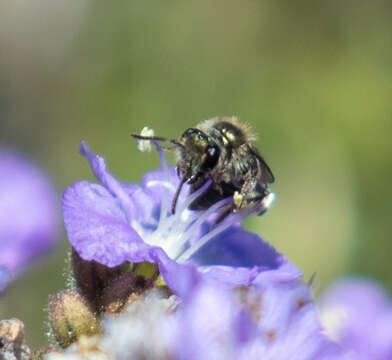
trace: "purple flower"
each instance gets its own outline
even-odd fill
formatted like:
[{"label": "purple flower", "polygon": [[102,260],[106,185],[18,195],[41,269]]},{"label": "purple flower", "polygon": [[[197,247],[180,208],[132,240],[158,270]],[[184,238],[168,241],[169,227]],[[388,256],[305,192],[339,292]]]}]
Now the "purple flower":
[{"label": "purple flower", "polygon": [[38,168],[26,159],[19,155],[5,150],[0,150],[0,270],[0,290],[2,281],[7,282],[21,271],[36,257],[49,250],[55,244],[58,227],[58,214],[56,204],[56,194],[52,184],[44,173]]},{"label": "purple flower", "polygon": [[221,200],[206,211],[192,211],[188,209],[190,203],[206,189],[208,184],[189,196],[186,185],[179,198],[175,215],[170,213],[170,204],[179,183],[179,179],[174,168],[167,165],[162,151],[158,147],[163,168],[145,174],[140,185],[122,183],[107,171],[104,159],[90,150],[84,142],[80,147],[81,154],[87,158],[94,174],[101,184],[97,184],[84,181],[77,182],[65,190],[62,204],[64,220],[70,243],[84,260],[94,260],[109,267],[114,267],[126,261],[157,263],[166,282],[175,292],[179,293],[187,288],[188,272],[193,272],[186,264],[195,264],[201,273],[210,275],[231,286],[251,284],[259,273],[284,267],[292,278],[297,278],[302,274],[271,246],[263,241],[256,235],[241,229],[239,222],[246,214],[232,214],[211,230],[211,225],[218,212],[230,199]]},{"label": "purple flower", "polygon": [[10,281],[10,275],[6,268],[0,267],[0,295],[7,286]]},{"label": "purple flower", "polygon": [[279,270],[269,272],[269,276],[259,275],[251,287],[240,288],[236,298],[229,289],[220,288],[215,285],[203,282],[184,300],[176,314],[177,321],[174,339],[175,359],[193,360],[204,359],[222,359],[305,360],[309,359],[316,360],[351,359],[350,354],[345,354],[341,348],[324,334],[310,291],[308,286],[297,280],[289,279]]},{"label": "purple flower", "polygon": [[324,334],[308,286],[296,280],[290,280],[278,270],[270,270],[270,276],[259,275],[252,286],[235,289],[219,286],[208,278],[203,278],[180,302],[173,296],[168,299],[160,297],[158,291],[153,291],[136,300],[123,312],[115,316],[107,316],[103,321],[103,335],[91,342],[91,353],[85,353],[88,348],[84,341],[73,345],[63,354],[50,354],[48,360],[80,359],[91,356],[114,358],[118,360],[133,359],[215,360],[353,360],[352,356],[344,351]]},{"label": "purple flower", "polygon": [[388,360],[392,359],[392,303],[391,299],[380,285],[368,279],[362,278],[353,278],[351,279],[344,279],[333,285],[325,292],[321,302],[321,310],[322,318],[328,334],[338,341],[343,347],[354,350],[358,360]]}]

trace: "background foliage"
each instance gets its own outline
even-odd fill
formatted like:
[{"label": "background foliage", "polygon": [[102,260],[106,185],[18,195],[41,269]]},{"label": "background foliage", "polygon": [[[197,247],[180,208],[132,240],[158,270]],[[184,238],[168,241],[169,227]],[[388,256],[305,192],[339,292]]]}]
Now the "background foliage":
[{"label": "background foliage", "polygon": [[[278,179],[273,186],[278,198],[274,209],[262,218],[251,217],[245,225],[262,235],[305,271],[306,278],[317,273],[316,282],[320,288],[339,276],[354,273],[368,274],[392,287],[391,192],[392,74],[391,2],[379,0],[369,2],[347,1],[220,0],[216,1],[127,1],[109,2],[99,1],[22,0],[1,2],[0,10],[0,145],[23,149],[55,178],[60,194],[64,187],[79,179],[92,179],[87,162],[77,154],[79,141],[85,139],[95,151],[104,154],[113,173],[123,180],[137,182],[144,172],[158,165],[157,156],[138,153],[130,134],[149,124],[159,135],[177,137],[186,128],[215,115],[236,115],[252,125],[258,135],[258,145]],[[28,338],[33,345],[43,343],[46,296],[62,288],[67,246],[64,233],[59,251],[16,282],[0,302],[0,317],[18,316],[26,320]]]}]

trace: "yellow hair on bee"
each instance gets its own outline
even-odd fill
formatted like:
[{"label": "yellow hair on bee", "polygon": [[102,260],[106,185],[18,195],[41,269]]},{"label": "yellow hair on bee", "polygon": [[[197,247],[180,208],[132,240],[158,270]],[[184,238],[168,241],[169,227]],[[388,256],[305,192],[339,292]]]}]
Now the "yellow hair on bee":
[{"label": "yellow hair on bee", "polygon": [[[238,121],[240,120],[235,116],[218,116],[203,121],[195,127],[207,133],[208,133],[208,129],[213,128],[217,128],[225,123],[232,125],[237,131],[241,133],[241,137],[244,143],[251,143],[257,139],[253,132],[251,128],[248,124]],[[228,139],[230,136],[228,134]]]}]

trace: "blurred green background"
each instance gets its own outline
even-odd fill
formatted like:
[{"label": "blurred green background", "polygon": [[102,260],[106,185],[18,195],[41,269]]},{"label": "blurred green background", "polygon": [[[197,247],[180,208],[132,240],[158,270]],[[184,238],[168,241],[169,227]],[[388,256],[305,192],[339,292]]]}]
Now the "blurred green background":
[{"label": "blurred green background", "polygon": [[[60,194],[64,187],[79,179],[92,179],[87,163],[78,153],[78,143],[84,138],[95,151],[105,156],[112,172],[123,180],[137,182],[145,171],[158,166],[157,155],[140,154],[129,135],[147,125],[155,129],[156,134],[173,137],[202,120],[217,115],[236,115],[252,125],[258,136],[257,144],[278,178],[272,188],[277,194],[277,201],[272,211],[261,217],[250,217],[245,225],[265,238],[305,271],[306,279],[316,272],[316,283],[319,289],[339,276],[355,273],[368,274],[392,288],[391,192],[392,76],[392,3],[388,1],[278,1],[274,0],[212,1],[98,1],[21,0],[0,2],[0,145],[23,149],[55,178]],[[48,295],[63,288],[67,246],[64,230],[61,246],[50,258],[37,264],[13,285],[0,301],[0,318],[16,316],[26,321],[28,342],[35,345],[44,344],[45,307]]]}]

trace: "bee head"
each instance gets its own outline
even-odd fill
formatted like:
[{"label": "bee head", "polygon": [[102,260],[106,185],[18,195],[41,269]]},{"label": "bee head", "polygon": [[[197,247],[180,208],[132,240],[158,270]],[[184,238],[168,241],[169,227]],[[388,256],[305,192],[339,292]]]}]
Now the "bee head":
[{"label": "bee head", "polygon": [[211,137],[207,135],[202,131],[194,128],[190,128],[185,131],[181,137],[180,141],[183,146],[183,157],[187,159],[187,161],[197,167],[197,171],[201,172],[205,172],[210,170],[214,168],[219,160],[220,150],[217,144],[213,141]]}]

